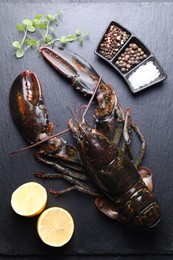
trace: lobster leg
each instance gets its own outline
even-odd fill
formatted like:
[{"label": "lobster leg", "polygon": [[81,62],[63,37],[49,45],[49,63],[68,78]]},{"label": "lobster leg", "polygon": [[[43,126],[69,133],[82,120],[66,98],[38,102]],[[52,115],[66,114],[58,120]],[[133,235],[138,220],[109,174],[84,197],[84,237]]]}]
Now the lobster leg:
[{"label": "lobster leg", "polygon": [[34,176],[45,180],[46,179],[63,179],[73,185],[73,186],[70,187],[66,189],[58,191],[55,191],[55,190],[51,188],[50,191],[55,197],[57,197],[63,194],[72,190],[76,190],[83,193],[89,194],[94,196],[98,196],[99,194],[96,189],[88,179],[88,181],[85,185],[85,181],[87,181],[81,178],[77,175],[77,177],[72,176],[70,172],[67,170],[62,173],[56,172],[58,173],[52,173],[36,172],[35,171]]},{"label": "lobster leg", "polygon": [[[61,172],[61,173],[69,175],[71,177],[82,180],[86,180],[88,179],[86,174],[84,173],[82,173],[82,169],[81,168],[77,170],[73,169],[68,168],[70,167],[64,166],[60,161],[59,163],[56,161],[52,161],[50,157],[49,159],[47,155],[44,157],[38,152],[34,154],[36,155],[35,156],[37,160],[53,167],[59,172]],[[84,169],[83,170],[84,172]]]},{"label": "lobster leg", "polygon": [[138,157],[135,163],[133,164],[138,168],[140,166],[143,160],[146,150],[146,143],[144,138],[141,132],[137,126],[133,123],[131,123],[131,126],[134,131],[138,137],[141,143],[141,146]]},{"label": "lobster leg", "polygon": [[55,197],[60,196],[60,195],[72,190],[75,190],[95,196],[98,196],[98,193],[92,184],[86,172],[81,168],[77,170],[73,169],[71,169],[68,167],[63,166],[63,162],[58,163],[56,160],[56,162],[51,160],[51,158],[46,157],[44,158],[38,151],[36,154],[35,152],[35,157],[40,161],[49,165],[55,168],[58,172],[53,174],[53,173],[48,174],[50,173],[36,172],[35,171],[34,176],[43,179],[58,179],[60,178],[65,180],[71,184],[73,184],[74,185],[69,188],[64,190],[56,191],[54,189],[50,189],[50,191]]},{"label": "lobster leg", "polygon": [[123,134],[123,145],[121,150],[124,152],[126,152],[131,161],[133,161],[132,150],[131,152],[131,148],[130,144],[131,146],[132,137],[131,124],[130,126],[131,121],[130,108],[127,108],[126,111],[124,123]]},{"label": "lobster leg", "polygon": [[75,185],[72,186],[68,188],[63,190],[57,191],[53,189],[50,189],[50,192],[56,197],[57,197],[72,190],[74,190],[87,194],[94,196],[98,196],[98,192],[97,194],[96,191],[89,187],[89,186],[79,182],[80,181],[73,180],[68,176],[63,176],[63,180],[64,179],[69,182],[71,182],[69,183],[75,182]]},{"label": "lobster leg", "polygon": [[[127,151],[128,154],[130,159],[133,160],[132,152],[131,151],[130,147],[132,139],[132,130],[134,131],[138,138],[141,143],[141,145],[138,157],[134,163],[134,164],[138,169],[141,164],[143,160],[146,150],[146,143],[144,138],[138,127],[134,124],[131,119],[130,108],[128,108],[127,107],[122,131],[123,133],[123,145],[122,150],[123,152]],[[118,146],[117,140],[114,139],[114,141]],[[119,137],[121,137],[121,133],[119,133]]]}]

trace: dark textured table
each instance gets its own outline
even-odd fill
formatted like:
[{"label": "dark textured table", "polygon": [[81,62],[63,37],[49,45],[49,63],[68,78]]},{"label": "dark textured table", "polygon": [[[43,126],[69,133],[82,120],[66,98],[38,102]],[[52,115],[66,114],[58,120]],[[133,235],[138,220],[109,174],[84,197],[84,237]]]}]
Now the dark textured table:
[{"label": "dark textured table", "polygon": [[[172,29],[173,19],[173,3],[169,2],[162,3],[158,2],[131,2],[99,3],[87,1],[84,5],[81,1],[74,1],[56,4],[52,2],[32,3],[12,3],[5,1],[0,6],[1,39],[0,44],[1,55],[0,64],[0,78],[1,144],[0,203],[1,207],[0,220],[0,256],[23,256],[36,259],[40,256],[52,256],[51,260],[56,256],[71,256],[71,259],[85,259],[88,255],[92,259],[98,259],[101,255],[108,259],[138,259],[139,254],[150,259],[155,256],[166,259],[173,254],[173,210],[172,204],[173,190],[173,178],[172,174],[173,164],[173,132],[172,128],[173,122],[173,86],[172,59],[173,33]],[[111,84],[116,90],[121,104],[124,109],[129,106],[132,112],[133,119],[140,128],[147,142],[147,151],[143,165],[149,167],[153,173],[154,187],[154,193],[158,198],[161,210],[162,220],[158,227],[151,232],[143,234],[131,232],[115,221],[109,219],[100,213],[95,206],[93,197],[73,191],[56,199],[49,193],[47,207],[60,206],[68,210],[73,216],[75,223],[75,231],[72,240],[62,248],[52,248],[43,244],[36,234],[36,227],[37,217],[31,219],[19,217],[11,210],[10,201],[12,191],[25,182],[36,181],[44,185],[47,190],[51,187],[58,189],[69,186],[63,180],[52,181],[42,181],[33,177],[32,172],[39,170],[48,172],[53,170],[37,162],[34,158],[31,150],[12,156],[8,155],[10,151],[27,145],[14,125],[10,115],[8,97],[11,85],[16,76],[26,69],[36,72],[42,84],[46,104],[48,108],[50,120],[55,123],[55,131],[57,132],[67,127],[68,120],[71,116],[65,106],[69,104],[84,104],[85,98],[78,93],[41,58],[36,56],[32,50],[28,50],[24,58],[17,60],[13,54],[12,42],[20,37],[14,26],[25,18],[32,19],[37,12],[42,14],[53,13],[58,9],[63,10],[63,16],[57,28],[57,35],[69,34],[79,27],[90,32],[89,40],[85,40],[82,48],[77,42],[66,45],[68,48],[78,53],[88,61],[102,75],[105,82]],[[166,72],[168,77],[164,82],[156,85],[137,94],[132,94],[127,85],[114,69],[94,55],[95,48],[104,30],[113,19],[137,35],[155,55]],[[71,141],[68,133],[64,138]]]}]

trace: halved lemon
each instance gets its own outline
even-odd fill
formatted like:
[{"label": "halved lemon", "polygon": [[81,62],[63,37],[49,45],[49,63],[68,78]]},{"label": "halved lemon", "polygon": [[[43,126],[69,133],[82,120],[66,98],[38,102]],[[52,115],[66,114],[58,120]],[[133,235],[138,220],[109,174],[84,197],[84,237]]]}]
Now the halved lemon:
[{"label": "halved lemon", "polygon": [[37,231],[39,236],[44,243],[50,246],[55,247],[60,247],[66,244],[71,238],[73,234],[74,230],[74,222],[72,217],[70,213],[64,209],[59,207],[52,207],[47,209],[42,212],[38,219],[37,226]]},{"label": "halved lemon", "polygon": [[11,200],[11,205],[14,211],[18,214],[22,216],[31,217],[36,215],[42,212],[44,209],[46,205],[47,201],[47,193],[45,188],[41,185],[35,182],[28,182],[20,186],[12,193]]}]

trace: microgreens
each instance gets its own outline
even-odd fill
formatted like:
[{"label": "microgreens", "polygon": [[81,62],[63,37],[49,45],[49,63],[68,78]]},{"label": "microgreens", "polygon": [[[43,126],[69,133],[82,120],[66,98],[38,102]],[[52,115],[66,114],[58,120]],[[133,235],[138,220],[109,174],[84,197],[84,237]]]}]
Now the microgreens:
[{"label": "microgreens", "polygon": [[77,40],[82,47],[83,43],[83,39],[89,35],[88,31],[83,34],[82,34],[80,29],[76,29],[74,34],[69,34],[66,36],[62,36],[58,38],[56,36],[56,31],[54,27],[52,26],[56,25],[57,26],[59,21],[58,20],[61,15],[62,15],[62,11],[56,11],[58,12],[54,15],[48,14],[44,19],[41,14],[37,14],[35,15],[33,20],[25,19],[21,23],[16,25],[16,27],[18,31],[23,33],[23,37],[21,43],[17,40],[13,41],[12,45],[15,49],[15,54],[17,58],[21,58],[24,56],[25,52],[27,49],[35,47],[36,51],[37,52],[38,52],[41,45],[42,44],[54,46],[56,42],[59,42],[63,44],[67,44],[69,42],[73,42]]}]

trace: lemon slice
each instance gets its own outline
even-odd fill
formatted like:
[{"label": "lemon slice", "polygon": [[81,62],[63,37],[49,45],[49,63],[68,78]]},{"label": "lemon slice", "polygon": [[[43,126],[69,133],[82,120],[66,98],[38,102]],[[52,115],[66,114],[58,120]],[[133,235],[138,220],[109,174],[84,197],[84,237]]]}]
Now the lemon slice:
[{"label": "lemon slice", "polygon": [[42,212],[38,219],[37,226],[37,231],[42,241],[46,244],[53,247],[60,247],[66,244],[71,238],[73,234],[74,230],[74,224],[73,219],[69,212],[62,208],[58,207],[51,207]]},{"label": "lemon slice", "polygon": [[29,182],[20,186],[12,193],[11,200],[11,205],[14,211],[18,214],[23,216],[30,217],[34,216],[42,212],[46,205],[47,201],[47,193],[44,187],[41,185],[35,182]]}]

